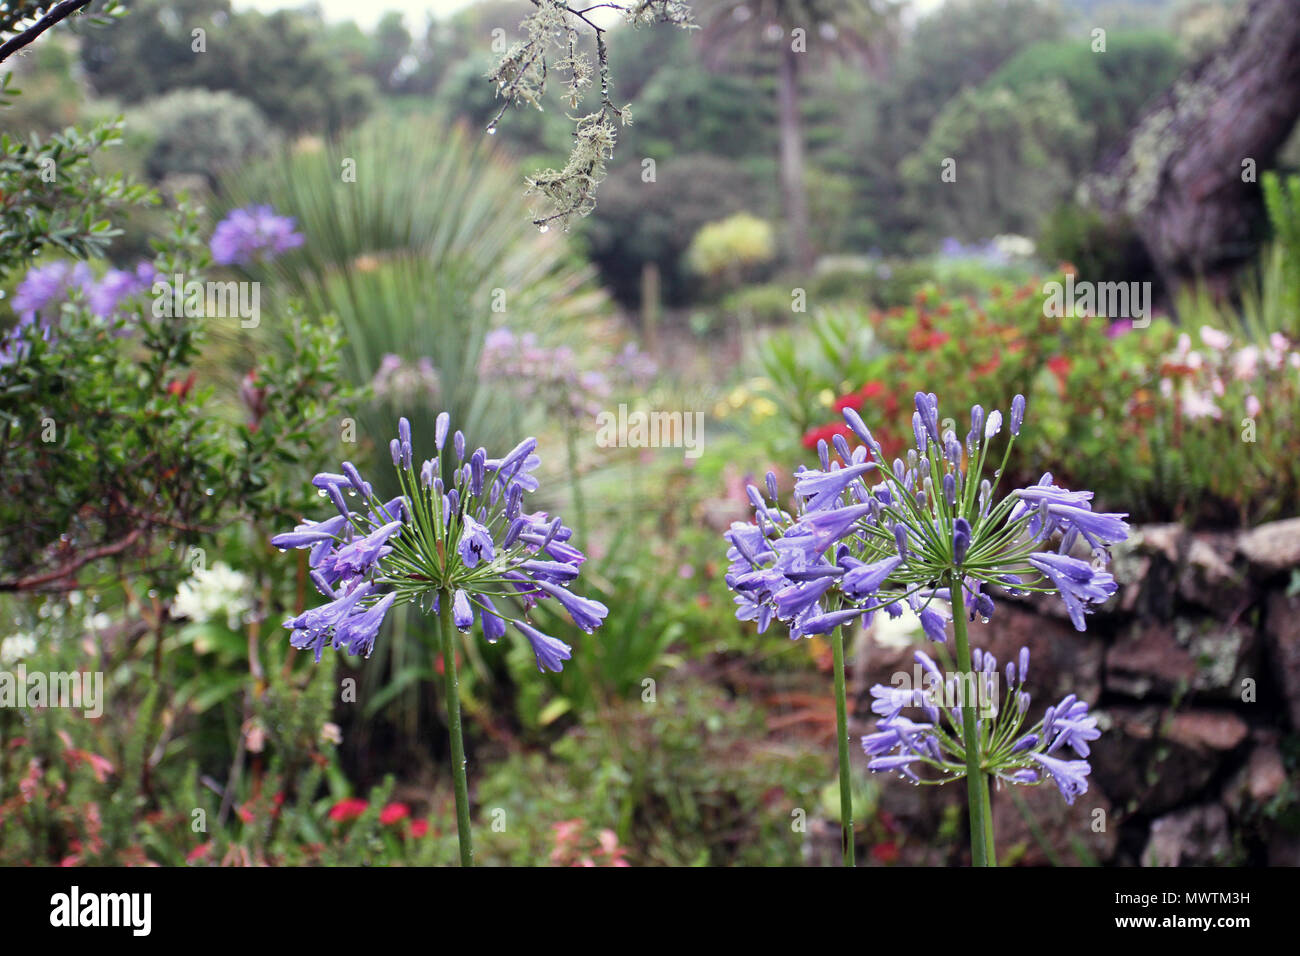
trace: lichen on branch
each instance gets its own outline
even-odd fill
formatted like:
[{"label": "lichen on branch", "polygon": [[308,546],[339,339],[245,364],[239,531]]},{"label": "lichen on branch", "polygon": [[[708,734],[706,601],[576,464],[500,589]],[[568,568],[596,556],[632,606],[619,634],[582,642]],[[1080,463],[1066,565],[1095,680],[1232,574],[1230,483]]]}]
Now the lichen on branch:
[{"label": "lichen on branch", "polygon": [[[519,24],[523,38],[506,51],[497,67],[488,75],[503,102],[486,129],[493,134],[509,106],[529,104],[540,110],[549,75],[555,74],[562,78],[564,98],[569,109],[577,111],[597,76],[599,80],[600,108],[582,115],[570,116],[575,125],[573,147],[563,169],[545,169],[528,178],[526,195],[542,197],[544,208],[533,217],[533,223],[544,230],[554,222],[566,228],[572,220],[589,214],[595,206],[595,194],[616,144],[618,128],[631,122],[630,105],[616,106],[611,98],[611,78],[605,34],[608,27],[598,25],[591,17],[601,11],[616,11],[626,23],[636,26],[664,23],[688,29],[694,26],[689,6],[682,0],[642,0],[571,5],[561,0],[532,0],[536,9]],[[595,65],[583,45],[583,36],[589,30],[595,41]]]}]

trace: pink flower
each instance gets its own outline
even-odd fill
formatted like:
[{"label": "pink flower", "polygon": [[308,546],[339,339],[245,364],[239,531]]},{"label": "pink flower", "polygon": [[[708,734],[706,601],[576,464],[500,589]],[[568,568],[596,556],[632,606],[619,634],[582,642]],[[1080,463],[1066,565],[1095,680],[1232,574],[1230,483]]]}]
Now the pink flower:
[{"label": "pink flower", "polygon": [[1202,326],[1200,330],[1200,336],[1203,343],[1207,346],[1217,351],[1223,351],[1228,348],[1232,340],[1230,336],[1223,332],[1215,329],[1209,326]]},{"label": "pink flower", "polygon": [[1249,345],[1236,352],[1232,361],[1234,377],[1240,380],[1249,380],[1255,378],[1261,353],[1258,347]]},{"label": "pink flower", "polygon": [[1252,418],[1258,417],[1262,410],[1262,406],[1258,398],[1254,395],[1247,395],[1245,402],[1245,408],[1248,416]]},{"label": "pink flower", "polygon": [[405,804],[399,803],[390,803],[384,807],[379,816],[379,820],[382,825],[392,825],[406,819],[410,816],[410,810]]},{"label": "pink flower", "polygon": [[1185,386],[1181,396],[1181,411],[1188,419],[1213,418],[1217,420],[1222,419],[1222,411],[1213,401],[1209,394],[1195,391],[1189,386]]}]

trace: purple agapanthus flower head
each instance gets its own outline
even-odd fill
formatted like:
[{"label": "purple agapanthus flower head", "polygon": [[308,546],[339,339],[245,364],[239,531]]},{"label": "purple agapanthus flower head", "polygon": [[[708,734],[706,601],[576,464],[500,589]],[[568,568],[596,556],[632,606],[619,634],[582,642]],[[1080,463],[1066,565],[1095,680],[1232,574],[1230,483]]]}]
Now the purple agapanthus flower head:
[{"label": "purple agapanthus flower head", "polygon": [[[1086,791],[1090,765],[1083,759],[1069,759],[1064,747],[1085,759],[1090,753],[1090,743],[1101,736],[1096,717],[1089,714],[1088,705],[1070,694],[1028,727],[1023,720],[1032,703],[1026,688],[1030,651],[1022,647],[1016,660],[999,673],[996,657],[977,649],[973,657],[975,674],[943,674],[930,657],[918,650],[914,657],[925,673],[921,686],[872,686],[872,712],[877,715],[875,731],[860,738],[871,771],[899,772],[910,781],[940,783],[964,778],[968,768],[963,740],[961,707],[972,702],[962,697],[974,690],[981,766],[1007,784],[1034,785],[1049,779],[1055,782],[1067,804]],[[909,718],[907,711],[915,711],[924,721]],[[1005,686],[999,689],[998,682],[1005,676]]]},{"label": "purple agapanthus flower head", "polygon": [[[480,623],[486,640],[495,644],[512,622],[532,647],[540,670],[560,671],[572,648],[515,614],[515,600],[528,612],[547,599],[559,605],[578,628],[590,634],[609,615],[606,605],[570,591],[586,556],[571,543],[572,531],[556,516],[522,510],[523,495],[535,489],[536,440],[528,438],[497,460],[479,448],[465,461],[465,437],[456,431],[451,449],[444,449],[450,420],[443,414],[435,419],[435,457],[419,462],[415,455],[416,437],[408,419],[400,419],[392,455],[403,494],[383,502],[354,465],[345,461],[339,473],[323,472],[311,481],[331,502],[338,514],[320,522],[306,521],[271,540],[277,547],[307,549],[312,580],[330,603],[287,621],[294,647],[311,647],[319,658],[324,645],[369,655],[387,610],[404,603],[448,615],[446,620],[464,633]],[[455,463],[443,460],[444,450],[456,453]]]},{"label": "purple agapanthus flower head", "polygon": [[786,624],[794,637],[816,634],[836,623],[870,619],[875,610],[911,607],[929,639],[944,642],[955,596],[972,620],[988,621],[995,612],[995,595],[1001,591],[1057,590],[1076,626],[1082,628],[1085,613],[1115,593],[1113,577],[1039,550],[1056,538],[1063,556],[1077,539],[1089,543],[1102,562],[1110,546],[1127,538],[1126,515],[1092,510],[1093,493],[1059,488],[1047,474],[1038,484],[1012,492],[1002,503],[993,499],[996,483],[982,477],[985,468],[1005,457],[1001,448],[991,457],[994,441],[1015,442],[1024,424],[1025,400],[1017,394],[1010,404],[1007,430],[1002,410],[977,404],[970,411],[971,428],[962,443],[951,428],[942,428],[937,396],[917,391],[912,418],[913,450],[889,463],[856,411],[844,409],[845,422],[864,445],[856,449],[837,441],[835,461],[826,443],[819,445],[819,467],[794,472],[794,514],[783,509],[773,493],[776,481],[746,488],[754,510],[754,522],[734,524],[727,534],[731,564],[726,583],[737,593],[737,617],[767,626],[773,618]]},{"label": "purple agapanthus flower head", "polygon": [[231,211],[215,228],[210,243],[210,247],[214,262],[220,265],[246,265],[256,262],[267,262],[303,244],[304,236],[295,230],[295,219],[277,215],[270,205],[260,205]]}]

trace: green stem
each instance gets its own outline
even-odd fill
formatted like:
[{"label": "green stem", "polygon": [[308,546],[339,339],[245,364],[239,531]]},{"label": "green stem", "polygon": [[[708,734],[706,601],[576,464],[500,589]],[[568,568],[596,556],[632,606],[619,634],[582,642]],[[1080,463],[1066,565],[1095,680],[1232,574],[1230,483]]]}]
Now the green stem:
[{"label": "green stem", "polygon": [[568,477],[574,505],[574,529],[578,540],[585,546],[587,542],[585,512],[585,504],[579,483],[577,447],[575,429],[571,425],[566,428]]},{"label": "green stem", "polygon": [[832,633],[832,643],[834,659],[840,798],[840,812],[842,827],[842,849],[844,866],[855,867],[854,825],[853,818],[851,780],[849,757],[850,750],[847,723],[846,684],[842,628],[836,627]]},{"label": "green stem", "polygon": [[452,617],[453,594],[448,588],[439,591],[439,614],[447,711],[457,816],[457,829],[461,866],[473,866],[473,857],[466,763],[463,740],[456,659],[456,631]]},{"label": "green stem", "polygon": [[[996,866],[993,829],[988,784],[981,766],[979,744],[976,728],[976,701],[964,699],[962,708],[963,742],[966,758],[968,793],[969,821],[971,836],[972,866]],[[967,624],[961,573],[955,573],[950,576],[957,663],[961,675],[972,674],[973,668],[967,632]]]}]

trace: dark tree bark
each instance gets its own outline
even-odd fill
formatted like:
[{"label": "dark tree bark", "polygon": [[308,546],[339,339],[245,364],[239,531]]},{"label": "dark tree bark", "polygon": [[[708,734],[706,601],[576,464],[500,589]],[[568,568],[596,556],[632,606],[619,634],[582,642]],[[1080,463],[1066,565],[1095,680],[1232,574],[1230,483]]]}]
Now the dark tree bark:
[{"label": "dark tree bark", "polygon": [[[1098,174],[1085,184],[1082,197],[1108,213],[1130,218],[1169,288],[1194,277],[1206,280],[1212,289],[1225,291],[1238,268],[1255,256],[1263,203],[1255,177],[1270,166],[1300,117],[1300,7],[1295,0],[1253,0],[1225,45],[1180,77],[1172,89],[1150,107],[1123,145],[1104,162]],[[1256,176],[1245,175],[1244,161],[1252,160]]]},{"label": "dark tree bark", "polygon": [[3,61],[29,44],[51,27],[75,14],[89,4],[92,0],[62,0],[55,4],[36,2],[9,5],[0,24],[0,32],[14,31],[14,35],[0,42],[0,61]]}]

